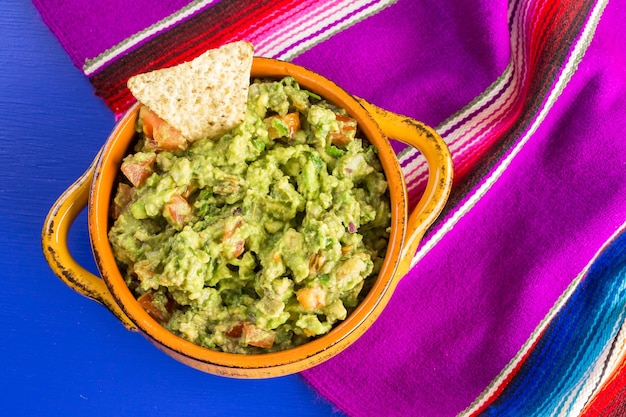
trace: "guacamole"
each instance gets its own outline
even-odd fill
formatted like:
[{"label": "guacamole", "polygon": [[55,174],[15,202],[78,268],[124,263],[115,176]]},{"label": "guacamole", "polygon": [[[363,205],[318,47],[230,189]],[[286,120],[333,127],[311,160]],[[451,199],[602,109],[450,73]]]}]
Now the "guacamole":
[{"label": "guacamole", "polygon": [[156,121],[148,109],[142,109],[137,124],[137,142],[122,162],[120,178],[111,209],[110,243],[126,283],[149,314],[173,333],[196,344],[219,351],[238,353],[259,353],[289,349],[328,332],[357,306],[380,268],[388,242],[391,212],[387,184],[375,147],[361,137],[356,121],[340,108],[301,88],[292,77],[277,80],[254,80],[249,87],[246,117],[238,127],[218,138],[209,138],[187,143],[161,121]]}]

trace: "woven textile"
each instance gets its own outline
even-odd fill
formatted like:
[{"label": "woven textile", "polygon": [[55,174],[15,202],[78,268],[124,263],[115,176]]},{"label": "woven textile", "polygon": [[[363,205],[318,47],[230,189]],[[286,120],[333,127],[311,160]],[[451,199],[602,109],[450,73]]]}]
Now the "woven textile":
[{"label": "woven textile", "polygon": [[[208,48],[241,38],[253,42],[259,55],[290,60],[323,74],[349,91],[386,109],[414,117],[436,128],[450,147],[455,166],[455,186],[444,213],[426,234],[414,258],[414,267],[401,281],[386,310],[364,336],[342,354],[302,374],[303,378],[345,413],[352,416],[553,415],[617,416],[626,414],[626,326],[626,56],[626,1],[577,0],[443,1],[222,1],[112,1],[95,4],[87,0],[33,0],[45,21],[116,117],[133,103],[124,83],[133,74],[194,58]],[[428,172],[420,154],[394,142],[408,184],[412,205],[420,197]]]}]

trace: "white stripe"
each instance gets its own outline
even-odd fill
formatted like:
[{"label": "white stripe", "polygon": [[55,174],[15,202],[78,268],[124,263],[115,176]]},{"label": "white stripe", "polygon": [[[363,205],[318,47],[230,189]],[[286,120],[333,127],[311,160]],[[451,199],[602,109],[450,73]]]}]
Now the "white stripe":
[{"label": "white stripe", "polygon": [[125,54],[137,45],[161,31],[169,27],[194,14],[206,6],[217,0],[196,0],[188,5],[169,16],[150,26],[144,30],[128,38],[94,58],[86,61],[82,71],[88,76],[93,74],[110,62]]}]

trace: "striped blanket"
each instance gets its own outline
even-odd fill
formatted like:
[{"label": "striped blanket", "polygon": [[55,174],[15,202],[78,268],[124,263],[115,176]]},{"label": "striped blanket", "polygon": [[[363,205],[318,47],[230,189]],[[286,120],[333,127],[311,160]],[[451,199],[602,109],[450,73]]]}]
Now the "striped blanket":
[{"label": "striped blanket", "polygon": [[[130,75],[191,59],[208,48],[241,38],[255,43],[257,55],[288,59],[329,77],[350,92],[387,109],[414,117],[436,128],[450,147],[457,175],[449,204],[420,244],[410,271],[401,281],[384,313],[361,339],[340,355],[302,374],[305,380],[349,416],[555,415],[614,416],[626,414],[626,122],[626,0],[510,0],[506,2],[443,0],[436,2],[408,0],[319,1],[315,0],[183,0],[145,1],[32,0],[73,61],[116,116],[122,114],[133,101],[124,84]],[[394,143],[408,183],[412,204],[420,197],[428,169],[418,152]]]}]

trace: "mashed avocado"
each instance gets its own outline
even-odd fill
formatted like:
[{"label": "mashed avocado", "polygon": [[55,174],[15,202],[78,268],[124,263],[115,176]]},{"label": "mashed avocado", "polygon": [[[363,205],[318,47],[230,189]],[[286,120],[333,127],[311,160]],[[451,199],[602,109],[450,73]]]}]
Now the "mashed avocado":
[{"label": "mashed avocado", "polygon": [[187,146],[159,147],[159,143],[171,142],[168,132],[156,142],[149,134],[157,129],[146,125],[148,118],[139,117],[137,145],[122,163],[119,185],[112,206],[112,225],[109,235],[114,254],[127,283],[145,309],[172,332],[198,345],[221,351],[239,353],[254,353],[284,350],[326,333],[356,307],[379,268],[386,251],[390,222],[390,206],[386,181],[374,147],[360,137],[356,122],[341,109],[300,88],[292,77],[278,81],[256,80],[250,85],[247,112],[243,123],[222,137],[196,141]]}]

